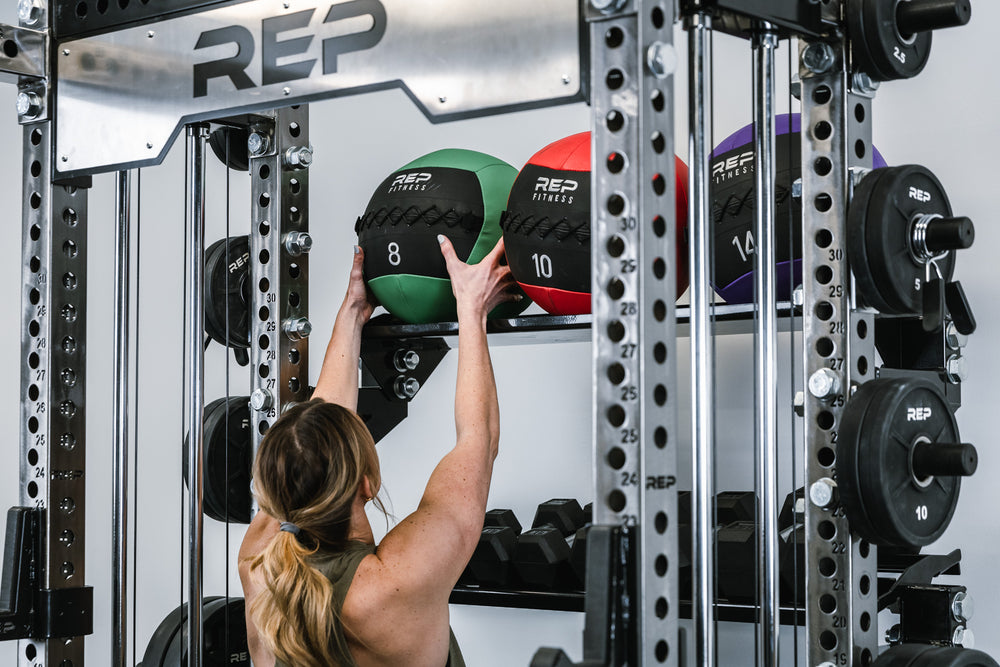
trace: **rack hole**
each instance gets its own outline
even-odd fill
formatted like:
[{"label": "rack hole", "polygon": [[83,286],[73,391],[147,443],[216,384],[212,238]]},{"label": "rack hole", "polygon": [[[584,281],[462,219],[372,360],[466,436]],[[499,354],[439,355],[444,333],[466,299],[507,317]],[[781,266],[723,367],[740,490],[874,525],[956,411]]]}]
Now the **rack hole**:
[{"label": "rack hole", "polygon": [[611,195],[608,199],[606,205],[607,211],[613,216],[619,216],[624,212],[626,204],[624,197],[617,193]]},{"label": "rack hole", "polygon": [[626,373],[623,365],[617,362],[612,364],[608,367],[607,376],[608,378],[613,384],[618,385],[624,381]]},{"label": "rack hole", "polygon": [[859,320],[856,328],[857,334],[860,339],[866,339],[868,332],[868,326],[866,320]]},{"label": "rack hole", "polygon": [[258,425],[258,431],[261,435],[265,434],[269,427],[268,421],[261,420]]},{"label": "rack hole", "polygon": [[657,6],[652,9],[651,14],[651,20],[653,27],[660,30],[663,26],[665,18],[662,8]]},{"label": "rack hole", "polygon": [[871,667],[873,660],[872,652],[867,648],[862,650],[861,655],[861,667]]},{"label": "rack hole", "polygon": [[37,655],[37,651],[36,647],[32,644],[27,644],[25,651],[25,657],[29,660],[34,660]]},{"label": "rack hole", "polygon": [[266,334],[262,334],[258,340],[259,347],[263,350],[269,349],[270,339]]},{"label": "rack hole", "polygon": [[33,481],[28,483],[27,488],[28,495],[32,498],[35,498],[38,494],[38,485]]},{"label": "rack hole", "polygon": [[612,173],[616,174],[621,172],[624,168],[626,164],[626,160],[622,154],[618,152],[612,152],[607,158],[606,162],[608,170]]},{"label": "rack hole", "polygon": [[261,236],[267,236],[270,230],[270,226],[267,221],[263,221],[258,225],[258,230]]},{"label": "rack hole", "polygon": [[300,305],[300,295],[296,292],[289,292],[288,297],[288,302],[291,307],[296,308]]},{"label": "rack hole", "polygon": [[827,212],[832,208],[833,200],[831,196],[827,193],[821,193],[814,198],[814,205],[817,211],[822,212]]},{"label": "rack hole", "polygon": [[260,364],[258,368],[258,375],[262,378],[267,378],[269,374],[270,370],[269,366],[266,364]]},{"label": "rack hole", "polygon": [[664,218],[660,215],[656,215],[653,219],[652,223],[652,227],[655,235],[661,238],[664,236],[666,229],[666,223]]},{"label": "rack hole", "polygon": [[36,129],[31,132],[30,139],[30,143],[34,146],[38,146],[41,142],[42,138],[42,134],[40,130]]},{"label": "rack hole", "polygon": [[666,305],[664,301],[658,299],[654,302],[653,309],[653,314],[655,319],[659,322],[665,321],[666,313]]},{"label": "rack hole", "polygon": [[817,426],[825,431],[831,429],[836,421],[833,414],[828,411],[821,411],[817,416]]},{"label": "rack hole", "polygon": [[621,426],[625,422],[626,416],[625,409],[621,406],[616,404],[607,409],[607,417],[608,421],[612,426],[617,427]]},{"label": "rack hole", "polygon": [[662,154],[665,149],[665,139],[662,133],[656,130],[652,135],[651,140],[651,144],[654,151],[658,154]]},{"label": "rack hole", "polygon": [[831,540],[836,534],[836,527],[831,521],[821,521],[817,528],[817,532],[820,537],[825,540]]},{"label": "rack hole", "polygon": [[268,193],[261,193],[258,200],[258,203],[261,208],[266,208],[269,206],[271,197]]},{"label": "rack hole", "polygon": [[262,164],[258,170],[259,177],[263,180],[267,180],[270,176],[270,167],[266,164]]},{"label": "rack hole", "polygon": [[299,194],[301,189],[301,182],[297,179],[293,178],[289,180],[289,189],[292,194]]},{"label": "rack hole", "polygon": [[665,428],[659,425],[654,431],[654,443],[656,447],[662,449],[666,446],[668,439],[668,434]]},{"label": "rack hole", "polygon": [[297,263],[290,263],[288,269],[288,273],[290,278],[296,279],[300,276],[301,270]]},{"label": "rack hole", "polygon": [[861,159],[865,157],[867,153],[867,146],[864,141],[859,139],[855,143],[855,153],[858,158]]},{"label": "rack hole", "polygon": [[266,321],[269,317],[269,310],[267,306],[262,306],[259,310],[258,314],[260,321]]},{"label": "rack hole", "polygon": [[833,235],[828,229],[820,229],[816,234],[814,238],[816,245],[821,248],[827,248],[833,243]]},{"label": "rack hole", "polygon": [[30,336],[37,336],[40,331],[40,325],[37,320],[32,320],[29,324],[28,329]]},{"label": "rack hole", "polygon": [[37,418],[33,416],[34,417],[30,417],[27,424],[29,432],[33,434],[37,432],[39,425]]},{"label": "rack hole", "polygon": [[866,117],[866,111],[864,105],[858,102],[855,106],[854,112],[857,122],[863,123]]},{"label": "rack hole", "polygon": [[665,107],[665,97],[661,90],[654,90],[651,94],[651,104],[654,110],[658,112],[662,112]]},{"label": "rack hole", "polygon": [[619,27],[613,27],[605,32],[605,43],[610,48],[617,48],[624,42],[624,33]]},{"label": "rack hole", "polygon": [[33,256],[29,261],[29,268],[32,273],[37,273],[39,270],[41,265],[41,261],[39,257]]},{"label": "rack hole", "polygon": [[834,313],[834,307],[829,302],[821,301],[815,307],[814,311],[818,319],[825,321],[831,319]]},{"label": "rack hole", "polygon": [[656,616],[660,619],[665,618],[668,612],[669,607],[666,598],[661,597],[656,600],[655,606],[655,610]]},{"label": "rack hole", "polygon": [[607,330],[609,338],[614,342],[619,342],[625,337],[625,327],[619,320],[613,320],[608,325]]},{"label": "rack hole", "polygon": [[288,360],[290,364],[298,364],[300,360],[300,353],[296,348],[292,348],[288,353]]},{"label": "rack hole", "polygon": [[815,274],[816,279],[820,284],[827,285],[833,278],[833,271],[831,267],[827,265],[821,265],[816,269]]},{"label": "rack hole", "polygon": [[859,589],[862,595],[868,595],[870,591],[870,587],[871,582],[870,578],[866,575],[861,577],[859,584]]},{"label": "rack hole", "polygon": [[78,246],[74,241],[70,240],[66,240],[62,246],[63,252],[66,257],[71,259],[76,257],[78,253]]},{"label": "rack hole", "polygon": [[858,357],[857,364],[857,369],[860,375],[867,375],[869,367],[868,361],[866,357],[862,355]]},{"label": "rack hole", "polygon": [[618,300],[624,295],[625,287],[624,283],[619,278],[613,278],[608,282],[607,293],[614,300]]},{"label": "rack hole", "polygon": [[621,256],[624,252],[625,248],[625,242],[620,236],[616,235],[610,238],[607,243],[606,246],[609,255],[616,258]]},{"label": "rack hole", "polygon": [[665,362],[667,355],[667,349],[664,343],[658,341],[654,346],[653,351],[654,359],[657,363],[661,364]]},{"label": "rack hole", "polygon": [[817,461],[822,467],[827,468],[831,467],[836,462],[836,456],[834,450],[828,447],[821,447],[817,453]]},{"label": "rack hole", "polygon": [[269,253],[266,249],[262,249],[259,253],[258,257],[260,264],[267,264],[270,258]]},{"label": "rack hole", "polygon": [[664,534],[666,530],[668,525],[668,521],[667,516],[664,512],[660,511],[655,515],[654,520],[654,528],[658,534]]},{"label": "rack hole", "polygon": [[616,470],[620,470],[625,465],[626,459],[625,451],[618,447],[614,447],[608,452],[607,461],[609,466]]},{"label": "rack hole", "polygon": [[870,551],[870,545],[868,541],[864,540],[860,540],[858,545],[859,551],[859,555],[863,558],[868,558]]},{"label": "rack hole", "polygon": [[658,406],[662,406],[666,403],[668,394],[665,386],[659,383],[654,389],[654,400]]},{"label": "rack hole", "polygon": [[837,608],[836,598],[833,595],[825,594],[820,597],[819,606],[824,613],[831,614],[835,612]]},{"label": "rack hole", "polygon": [[866,632],[870,629],[871,623],[871,617],[868,612],[864,612],[861,616],[859,624],[862,631]]},{"label": "rack hole", "polygon": [[820,644],[822,648],[828,651],[831,651],[836,648],[838,642],[835,634],[828,630],[821,633],[820,638]]},{"label": "rack hole", "polygon": [[655,657],[658,662],[662,663],[666,661],[669,654],[669,647],[666,641],[661,639],[657,643],[655,649]]},{"label": "rack hole", "polygon": [[832,355],[835,348],[833,341],[830,338],[822,337],[817,340],[815,347],[817,353],[824,358]]},{"label": "rack hole", "polygon": [[270,284],[269,286],[269,281],[266,277],[262,277],[259,282],[258,288],[260,292],[265,293],[269,290]]},{"label": "rack hole", "polygon": [[662,174],[656,173],[652,180],[652,185],[654,193],[659,196],[663,195],[666,189],[666,181]]},{"label": "rack hole", "polygon": [[37,465],[38,461],[38,453],[36,449],[33,448],[28,451],[27,458],[29,465],[33,466]]},{"label": "rack hole", "polygon": [[620,69],[614,68],[607,72],[605,79],[606,86],[611,90],[617,90],[623,86],[625,79],[624,73]]},{"label": "rack hole", "polygon": [[34,401],[38,400],[39,394],[39,389],[37,385],[33,384],[29,386],[28,394],[29,400]]},{"label": "rack hole", "polygon": [[63,211],[62,217],[65,224],[70,227],[75,227],[78,222],[78,214],[75,209],[68,207]]},{"label": "rack hole", "polygon": [[621,512],[626,507],[626,497],[622,491],[615,489],[608,495],[607,502],[608,507],[615,513]]},{"label": "rack hole", "polygon": [[825,141],[831,138],[833,131],[832,125],[826,121],[819,121],[813,128],[813,134],[816,139],[820,141]]},{"label": "rack hole", "polygon": [[40,300],[40,293],[38,289],[32,288],[29,293],[29,300],[32,305],[37,305]]},{"label": "rack hole", "polygon": [[300,391],[300,380],[296,377],[291,377],[288,382],[288,388],[291,393],[296,394]]},{"label": "rack hole", "polygon": [[29,198],[29,203],[32,209],[38,209],[41,204],[41,196],[36,192],[32,192]]},{"label": "rack hole", "polygon": [[296,122],[291,122],[288,127],[289,134],[294,138],[299,137],[301,133],[301,129],[300,125]]},{"label": "rack hole", "polygon": [[814,162],[814,172],[820,176],[827,176],[832,170],[832,161],[826,157],[819,157]]},{"label": "rack hole", "polygon": [[606,116],[605,120],[607,128],[612,132],[617,132],[622,129],[624,122],[624,116],[619,110],[611,110]]},{"label": "rack hole", "polygon": [[819,562],[819,570],[822,576],[831,577],[836,574],[837,570],[836,562],[832,559],[828,557],[822,557]]},{"label": "rack hole", "polygon": [[815,103],[820,105],[827,104],[832,98],[832,89],[824,84],[817,86],[813,93],[813,99]]}]

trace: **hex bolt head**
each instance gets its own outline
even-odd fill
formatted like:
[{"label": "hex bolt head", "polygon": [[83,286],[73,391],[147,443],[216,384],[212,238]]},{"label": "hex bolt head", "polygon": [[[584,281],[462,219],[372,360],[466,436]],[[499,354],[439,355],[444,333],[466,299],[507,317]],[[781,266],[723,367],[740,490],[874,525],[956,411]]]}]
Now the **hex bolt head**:
[{"label": "hex bolt head", "polygon": [[19,117],[25,119],[34,119],[40,115],[42,108],[42,102],[41,98],[36,92],[19,92],[16,98],[16,110]]},{"label": "hex bolt head", "polygon": [[405,372],[415,370],[419,364],[420,360],[419,354],[413,350],[397,350],[394,356],[393,361],[395,369],[400,372]]},{"label": "hex bolt head", "polygon": [[311,250],[313,243],[311,235],[307,232],[290,232],[284,236],[284,246],[289,255],[293,256],[299,256],[307,253]]},{"label": "hex bolt head", "polygon": [[399,399],[406,400],[412,399],[416,395],[420,388],[419,381],[411,377],[399,376],[394,383],[394,392]]},{"label": "hex bolt head", "polygon": [[810,393],[818,399],[825,400],[831,399],[839,393],[841,385],[839,374],[828,368],[821,368],[811,375],[808,382],[808,388]]},{"label": "hex bolt head", "polygon": [[802,195],[802,181],[801,177],[792,182],[792,194],[793,198],[800,199]]},{"label": "hex bolt head", "polygon": [[971,631],[967,630],[965,626],[959,626],[955,628],[952,637],[952,643],[957,646],[963,646],[971,649],[974,641]]},{"label": "hex bolt head", "polygon": [[876,93],[880,86],[880,82],[871,79],[868,73],[859,70],[852,75],[852,88],[855,93],[867,96],[871,96]]},{"label": "hex bolt head", "polygon": [[273,397],[271,393],[265,389],[257,388],[252,393],[250,397],[250,405],[253,410],[258,411],[263,411],[269,408],[273,405]]},{"label": "hex bolt head", "polygon": [[835,63],[836,59],[835,53],[830,45],[824,42],[812,42],[804,50],[801,57],[803,66],[815,74],[824,74],[830,71]]},{"label": "hex bolt head", "polygon": [[804,393],[801,391],[796,391],[793,400],[793,408],[795,413],[801,418],[804,414]]},{"label": "hex bolt head", "polygon": [[948,357],[945,369],[948,381],[954,384],[959,383],[967,379],[967,365],[963,356],[956,354]]},{"label": "hex bolt head", "polygon": [[249,154],[254,157],[259,157],[265,154],[269,147],[269,140],[267,134],[259,131],[253,131],[248,135],[247,146]]},{"label": "hex bolt head", "polygon": [[899,643],[901,638],[901,627],[899,624],[895,624],[887,630],[885,634],[886,640],[890,645],[894,645]]},{"label": "hex bolt head", "polygon": [[946,327],[945,334],[946,343],[949,348],[953,350],[959,350],[967,345],[968,336],[960,333],[953,322],[949,322]]},{"label": "hex bolt head", "polygon": [[303,317],[291,318],[285,320],[282,325],[282,329],[289,339],[295,341],[301,340],[308,337],[311,333],[312,326],[308,319]]},{"label": "hex bolt head", "polygon": [[41,0],[19,0],[18,5],[18,18],[21,23],[27,26],[32,26],[39,23],[44,13],[45,5]]},{"label": "hex bolt head", "polygon": [[626,0],[590,0],[591,6],[602,13],[610,13],[618,10],[625,6]]},{"label": "hex bolt head", "polygon": [[293,169],[304,169],[309,167],[313,161],[313,152],[311,148],[307,146],[297,146],[288,148],[284,155],[284,161],[286,166]]},{"label": "hex bolt head", "polygon": [[973,598],[966,593],[959,591],[954,598],[951,607],[952,613],[956,621],[961,622],[968,622],[973,616],[975,612]]},{"label": "hex bolt head", "polygon": [[659,41],[655,41],[647,49],[646,60],[647,65],[651,73],[658,79],[663,79],[673,73],[676,68],[677,60],[676,53],[672,46]]},{"label": "hex bolt head", "polygon": [[812,503],[818,507],[825,509],[832,507],[835,503],[836,489],[836,482],[829,478],[822,478],[811,485],[809,491],[809,496]]}]

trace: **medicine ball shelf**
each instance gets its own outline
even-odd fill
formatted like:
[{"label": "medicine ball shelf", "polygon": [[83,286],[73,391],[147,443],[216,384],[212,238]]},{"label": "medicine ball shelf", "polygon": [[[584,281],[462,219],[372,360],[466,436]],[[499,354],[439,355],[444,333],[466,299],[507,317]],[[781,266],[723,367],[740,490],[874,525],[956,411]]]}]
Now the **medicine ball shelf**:
[{"label": "medicine ball shelf", "polygon": [[[491,345],[520,345],[577,342],[587,342],[591,340],[592,317],[588,315],[564,316],[542,315],[528,315],[515,318],[490,320],[487,325]],[[364,338],[372,340],[386,340],[441,337],[450,348],[457,345],[458,322],[447,322],[422,324],[389,323],[376,318],[364,328]],[[753,304],[718,304],[714,309],[717,335],[752,334]],[[778,314],[781,330],[787,331],[793,328],[800,328],[800,324],[791,325],[792,308],[790,302],[778,302]],[[689,320],[690,312],[688,306],[677,306],[676,311],[679,337],[687,337],[689,333]]]}]

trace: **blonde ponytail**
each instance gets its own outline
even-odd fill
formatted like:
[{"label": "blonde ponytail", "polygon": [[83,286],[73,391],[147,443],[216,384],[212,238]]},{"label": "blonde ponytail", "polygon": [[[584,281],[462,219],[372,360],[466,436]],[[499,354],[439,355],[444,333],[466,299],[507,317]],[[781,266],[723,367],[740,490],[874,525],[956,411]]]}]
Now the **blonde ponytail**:
[{"label": "blonde ponytail", "polygon": [[255,494],[261,510],[276,519],[294,523],[301,533],[280,531],[261,553],[249,560],[250,573],[264,585],[249,605],[249,614],[264,643],[279,660],[294,667],[327,667],[338,664],[338,654],[349,653],[346,644],[334,646],[335,629],[342,624],[333,601],[333,586],[326,576],[310,564],[309,557],[320,552],[324,555],[341,553],[348,544],[352,507],[362,483],[366,478],[375,494],[380,489],[380,472],[373,439],[359,416],[351,410],[317,399],[289,408],[268,431],[260,445],[254,465]]},{"label": "blonde ponytail", "polygon": [[285,664],[297,667],[326,667],[338,663],[332,652],[331,641],[335,623],[339,622],[333,606],[331,582],[305,560],[316,550],[304,547],[292,533],[280,532],[250,564],[252,573],[260,572],[265,588],[254,598],[249,607],[249,613],[261,636],[272,653]]}]

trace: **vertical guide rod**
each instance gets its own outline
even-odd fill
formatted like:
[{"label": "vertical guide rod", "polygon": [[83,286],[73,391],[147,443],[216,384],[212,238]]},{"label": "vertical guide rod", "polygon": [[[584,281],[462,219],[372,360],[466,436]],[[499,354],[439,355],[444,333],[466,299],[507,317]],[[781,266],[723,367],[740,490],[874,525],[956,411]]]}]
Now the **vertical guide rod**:
[{"label": "vertical guide rod", "polygon": [[112,599],[112,667],[125,667],[127,654],[128,606],[127,602],[128,560],[129,439],[128,426],[129,375],[130,271],[130,174],[126,169],[116,173],[116,238],[114,363],[115,391],[113,414],[114,428],[113,448],[114,454],[113,544]]},{"label": "vertical guide rod", "polygon": [[709,316],[712,298],[709,283],[711,204],[709,193],[709,144],[712,134],[712,19],[707,13],[697,12],[689,20],[689,152],[690,164],[689,179],[691,231],[690,258],[690,328],[692,380],[693,509],[693,614],[695,634],[695,664],[707,667],[715,666],[715,629],[713,613],[714,584],[713,513],[714,489],[713,377],[714,365]]},{"label": "vertical guide rod", "polygon": [[188,441],[188,560],[189,586],[187,623],[188,667],[202,667],[202,611],[201,607],[203,580],[202,569],[203,545],[203,467],[204,353],[203,337],[204,325],[204,233],[205,149],[209,131],[208,124],[187,125],[186,164],[186,210],[185,223],[187,240],[185,274],[185,346],[187,357],[184,361],[188,380],[186,409]]},{"label": "vertical guide rod", "polygon": [[763,21],[753,39],[754,81],[755,175],[756,200],[755,213],[755,304],[756,312],[754,333],[755,363],[755,399],[758,518],[757,528],[759,624],[757,628],[760,665],[778,665],[779,593],[777,503],[777,369],[776,348],[777,326],[775,245],[775,110],[774,106],[775,52],[778,46],[778,37],[770,24]]}]

